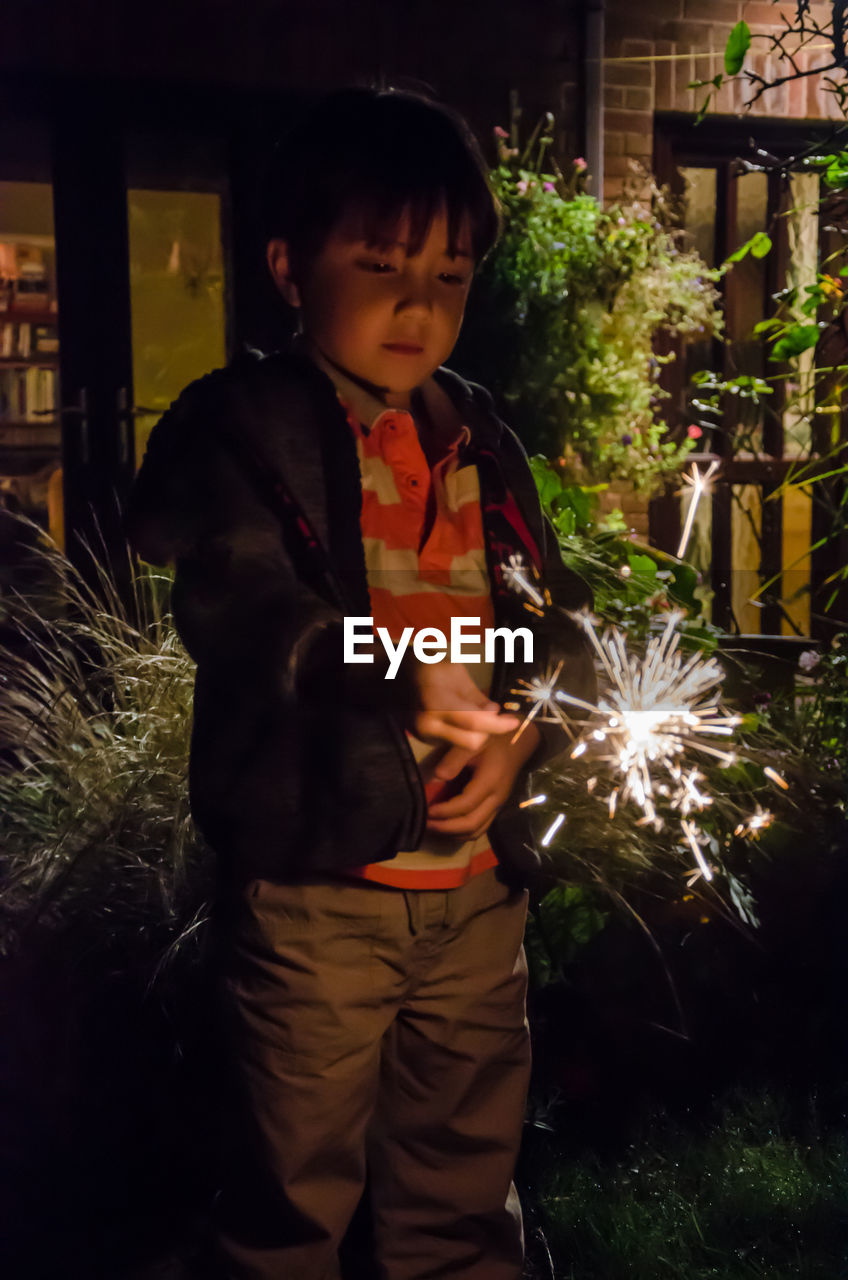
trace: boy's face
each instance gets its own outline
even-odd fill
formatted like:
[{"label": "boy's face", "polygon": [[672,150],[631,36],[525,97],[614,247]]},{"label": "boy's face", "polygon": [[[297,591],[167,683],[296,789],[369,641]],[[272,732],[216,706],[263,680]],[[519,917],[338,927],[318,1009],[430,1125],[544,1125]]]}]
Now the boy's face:
[{"label": "boy's face", "polygon": [[449,257],[447,215],[443,207],[435,216],[419,253],[412,257],[407,255],[408,213],[403,216],[396,234],[397,244],[369,248],[360,229],[343,224],[335,229],[297,287],[292,284],[285,241],[270,241],[267,260],[283,294],[302,309],[302,327],[305,339],[345,372],[377,388],[388,406],[409,409],[410,393],[450,356],[459,334],[474,267],[469,226],[464,225],[457,246],[461,256]]}]

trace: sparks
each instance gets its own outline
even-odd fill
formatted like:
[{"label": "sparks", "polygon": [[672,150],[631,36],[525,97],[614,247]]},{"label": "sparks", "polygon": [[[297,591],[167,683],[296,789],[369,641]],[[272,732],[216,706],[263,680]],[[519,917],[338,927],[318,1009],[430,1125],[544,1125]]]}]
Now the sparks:
[{"label": "sparks", "polygon": [[540,843],[543,847],[547,847],[565,820],[565,814],[560,813],[554,820],[541,839]]},{"label": "sparks", "polygon": [[691,474],[682,476],[684,484],[688,485],[691,491],[686,517],[677,554],[678,560],[685,554],[699,503],[702,496],[711,491],[711,482],[720,465],[718,461],[714,459],[710,463],[706,471],[702,474],[696,464],[692,464]]},{"label": "sparks", "polygon": [[[541,679],[521,680],[512,693],[531,705],[512,741],[516,740],[535,717],[560,723],[575,741],[571,759],[586,755],[610,766],[616,781],[606,799],[610,820],[621,805],[631,802],[643,812],[636,825],[651,825],[659,832],[665,824],[656,801],[677,814],[682,833],[696,861],[693,877],[711,880],[714,876],[703,855],[701,843],[706,838],[690,815],[709,806],[713,800],[699,785],[705,778],[695,767],[684,770],[681,758],[685,752],[699,752],[727,767],[735,762],[736,754],[705,740],[709,737],[730,738],[743,718],[723,712],[718,692],[725,675],[714,658],[705,658],[700,651],[685,659],[679,651],[681,612],[672,612],[661,634],[650,639],[643,659],[627,652],[625,636],[614,627],[597,634],[597,619],[587,609],[566,614],[585,631],[608,685],[594,705],[556,687],[563,662]],[[514,555],[502,570],[509,584],[541,605],[538,591],[528,582],[521,558]],[[588,713],[588,721],[575,734],[558,702]],[[713,462],[703,476],[693,468],[693,500],[703,492],[719,464]],[[566,815],[560,814],[541,840],[547,846]],[[783,788],[789,786],[774,770],[764,772]],[[591,794],[596,790],[596,775],[586,785]]]},{"label": "sparks", "polygon": [[612,629],[599,638],[592,624],[584,625],[609,684],[594,708],[560,690],[553,695],[558,701],[592,711],[592,720],[572,751],[572,758],[587,753],[608,764],[622,777],[610,805],[634,801],[648,821],[657,822],[655,772],[662,769],[676,786],[668,793],[670,806],[684,817],[710,803],[710,799],[696,784],[704,778],[694,769],[684,773],[679,759],[685,751],[696,751],[730,765],[735,755],[704,740],[706,735],[730,736],[741,717],[725,715],[720,708],[717,691],[724,674],[713,658],[704,660],[699,652],[685,660],[678,650],[679,636],[676,630],[681,615],[672,613],[661,635],[650,640],[644,661],[627,652],[623,635]]},{"label": "sparks", "polygon": [[543,803],[547,801],[547,794],[539,794],[529,798],[521,802],[518,807],[522,809],[531,806]]},{"label": "sparks", "polygon": [[734,835],[759,839],[760,832],[770,826],[775,819],[770,810],[765,810],[758,804],[753,814],[735,828]]},{"label": "sparks", "polygon": [[[699,832],[697,826],[686,818],[681,821],[682,830],[696,861],[698,870],[705,880],[709,881],[713,879],[713,873],[703,856],[698,839]],[[689,881],[690,888],[694,881]]]},{"label": "sparks", "polygon": [[504,582],[511,589],[518,592],[524,592],[539,609],[545,606],[546,600],[540,591],[530,583],[528,576],[530,571],[524,563],[523,558],[520,553],[514,553],[509,556],[508,562],[501,567]]},{"label": "sparks", "polygon": [[[680,653],[678,627],[682,614],[672,612],[661,634],[650,640],[643,660],[627,651],[625,637],[614,627],[599,635],[591,616],[585,613],[569,615],[585,629],[607,684],[594,705],[557,688],[562,662],[542,679],[520,681],[513,693],[531,704],[513,742],[535,716],[560,722],[576,740],[570,755],[574,760],[584,755],[611,768],[614,784],[605,798],[610,819],[628,802],[642,811],[637,825],[651,825],[659,832],[665,824],[659,807],[676,813],[687,844],[696,858],[698,876],[713,877],[701,851],[701,833],[692,817],[713,803],[703,786],[705,776],[695,767],[684,767],[684,753],[696,752],[729,767],[735,760],[735,754],[709,739],[731,737],[742,717],[725,713],[720,704],[719,689],[725,675],[715,660],[698,652],[686,658]],[[570,729],[565,710],[573,706],[589,716],[576,733]],[[593,793],[598,779],[594,776],[589,791]]]},{"label": "sparks", "polygon": [[514,694],[522,696],[532,707],[511,739],[511,743],[515,743],[538,714],[543,721],[559,723],[573,739],[574,735],[565,716],[555,704],[556,684],[563,666],[563,661],[559,661],[554,671],[549,671],[543,678],[519,679],[519,688],[512,690]]}]

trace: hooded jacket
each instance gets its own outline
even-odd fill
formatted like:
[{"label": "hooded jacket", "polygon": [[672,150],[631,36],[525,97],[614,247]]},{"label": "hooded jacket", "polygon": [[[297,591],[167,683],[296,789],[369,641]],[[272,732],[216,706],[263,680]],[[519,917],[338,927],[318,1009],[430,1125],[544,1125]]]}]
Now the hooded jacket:
[{"label": "hooded jacket", "polygon": [[[421,843],[426,817],[424,788],[403,727],[414,701],[408,662],[393,681],[385,679],[385,663],[347,665],[342,662],[342,617],[371,615],[360,523],[362,496],[355,441],[333,383],[307,356],[293,349],[268,355],[252,352],[188,385],[155,426],[128,501],[124,531],[135,553],[152,564],[176,564],[171,606],[178,634],[197,665],[189,772],[190,807],[197,827],[235,878],[297,879],[388,859]],[[496,626],[529,627],[534,631],[533,663],[496,661],[490,697],[501,703],[519,678],[543,673],[562,658],[561,685],[588,702],[595,696],[592,654],[580,627],[564,614],[592,603],[584,580],[563,565],[553,528],[543,515],[526,455],[516,436],[497,418],[489,393],[443,367],[433,375],[470,429],[462,460],[477,465]],[[568,745],[562,729],[541,723],[542,744],[520,774],[512,796],[490,827],[491,844],[508,875],[521,883],[540,865],[524,812],[518,808],[529,770]],[[500,567],[514,553],[538,569],[555,605],[540,620],[504,582]]]}]

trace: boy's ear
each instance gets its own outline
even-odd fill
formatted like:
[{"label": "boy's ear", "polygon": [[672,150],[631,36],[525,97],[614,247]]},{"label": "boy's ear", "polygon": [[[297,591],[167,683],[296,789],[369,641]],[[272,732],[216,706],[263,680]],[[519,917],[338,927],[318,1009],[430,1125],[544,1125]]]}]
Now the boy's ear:
[{"label": "boy's ear", "polygon": [[276,286],[288,304],[295,308],[300,306],[300,296],[299,291],[291,275],[289,250],[287,241],[280,239],[273,239],[268,242],[266,254],[268,265]]}]

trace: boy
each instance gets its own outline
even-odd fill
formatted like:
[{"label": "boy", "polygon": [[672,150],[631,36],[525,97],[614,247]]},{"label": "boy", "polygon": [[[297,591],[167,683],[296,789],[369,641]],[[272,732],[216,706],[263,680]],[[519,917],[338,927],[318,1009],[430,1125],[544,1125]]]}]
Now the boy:
[{"label": "boy", "polygon": [[[284,352],[242,360],[189,386],[155,428],[128,506],[127,535],[145,561],[177,563],[172,603],[176,626],[197,667],[190,773],[191,812],[221,863],[223,990],[229,1046],[242,1097],[219,1213],[219,1247],[226,1275],[253,1280],[316,1280],[338,1274],[337,1248],[369,1178],[380,1275],[386,1280],[455,1276],[475,1280],[517,1280],[522,1268],[522,1219],[512,1180],[530,1071],[523,950],[527,874],[538,864],[517,806],[529,766],[566,745],[548,725],[524,730],[500,705],[515,681],[561,658],[572,691],[592,698],[592,662],[578,628],[562,617],[554,649],[540,622],[504,584],[500,565],[516,554],[540,571],[556,603],[574,609],[590,600],[584,582],[563,567],[520,444],[494,415],[489,394],[442,368],[458,337],[473,271],[497,239],[498,215],[479,150],[461,117],[417,94],[356,88],[329,95],[287,137],[268,190],[267,260],[275,285],[299,318],[299,334]],[[449,633],[454,618],[535,631],[532,662],[468,650],[435,663],[425,644],[406,650],[396,674],[377,644],[371,661],[343,661],[343,619],[372,619],[398,647],[405,630]]]}]

